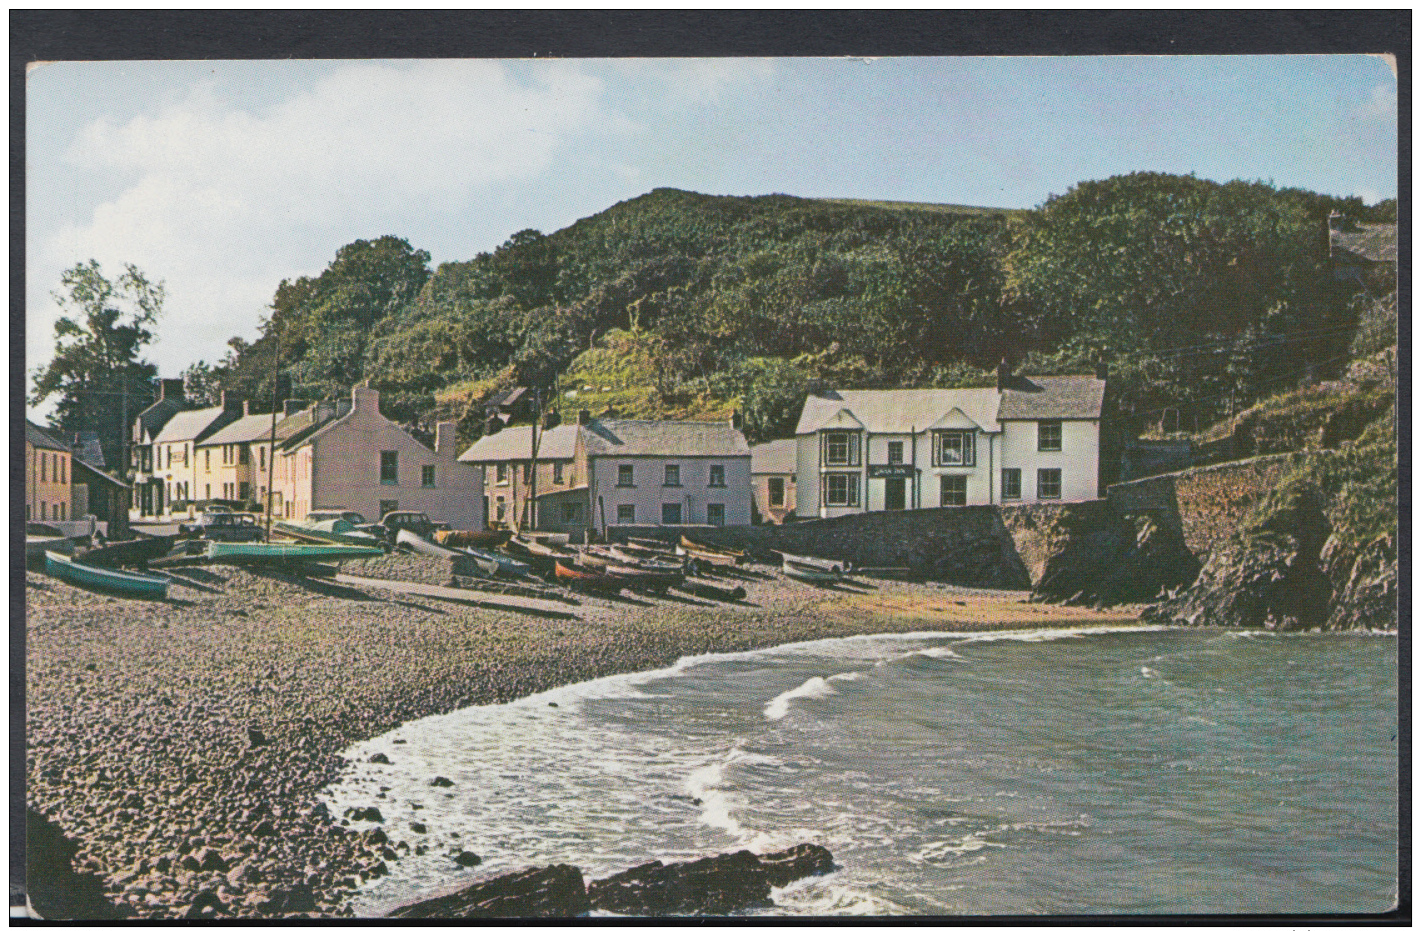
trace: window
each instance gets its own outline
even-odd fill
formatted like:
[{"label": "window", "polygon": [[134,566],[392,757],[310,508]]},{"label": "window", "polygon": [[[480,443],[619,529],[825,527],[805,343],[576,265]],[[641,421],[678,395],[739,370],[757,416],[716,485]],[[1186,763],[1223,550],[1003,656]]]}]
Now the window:
[{"label": "window", "polygon": [[678,486],[681,484],[680,479],[679,465],[673,464],[665,464],[664,483],[665,486]]},{"label": "window", "polygon": [[682,509],[681,504],[677,503],[662,503],[661,523],[672,525],[681,523]]},{"label": "window", "polygon": [[532,466],[531,462],[524,462],[522,465],[522,482],[525,486],[531,483],[532,473]]},{"label": "window", "polygon": [[496,515],[498,520],[503,520],[506,515],[506,500],[501,496],[496,499]]},{"label": "window", "polygon": [[1058,420],[1043,420],[1038,423],[1038,451],[1060,451],[1062,447],[1062,423]]},{"label": "window", "polygon": [[621,504],[617,506],[617,522],[620,524],[631,524],[635,523],[635,506],[631,504]]},{"label": "window", "polygon": [[621,487],[631,487],[634,485],[633,478],[633,466],[630,464],[622,464],[618,466],[618,478],[617,485]]},{"label": "window", "polygon": [[435,465],[423,465],[421,469],[421,486],[427,488],[431,488],[435,486]]},{"label": "window", "polygon": [[509,468],[507,463],[499,462],[496,466],[496,483],[502,485],[507,484],[509,480]]},{"label": "window", "polygon": [[182,465],[189,465],[189,444],[184,443],[182,447]]},{"label": "window", "polygon": [[711,487],[725,487],[725,470],[723,465],[711,465],[709,468],[709,478],[708,485]]},{"label": "window", "polygon": [[975,466],[975,432],[967,430],[935,431],[934,454],[934,466]]},{"label": "window", "polygon": [[824,505],[829,506],[857,506],[859,502],[858,485],[858,475],[853,473],[832,473],[824,476]]},{"label": "window", "polygon": [[1003,468],[1001,474],[1001,496],[1003,500],[1019,500],[1021,496],[1021,470],[1017,468]]},{"label": "window", "polygon": [[380,484],[398,485],[398,451],[381,451],[380,456]]},{"label": "window", "polygon": [[783,478],[779,477],[773,477],[768,479],[768,487],[769,505],[773,507],[783,507],[785,499],[785,483]]},{"label": "window", "polygon": [[44,452],[40,452],[40,482],[48,482],[48,453]]},{"label": "window", "polygon": [[1057,499],[1061,497],[1062,470],[1057,468],[1038,469],[1038,499]]},{"label": "window", "polygon": [[901,464],[903,461],[903,441],[890,441],[888,444],[888,464]]},{"label": "window", "polygon": [[828,465],[859,465],[859,437],[858,433],[840,432],[825,432],[824,436],[823,462]]},{"label": "window", "polygon": [[946,507],[953,506],[965,506],[967,502],[967,475],[943,475],[941,479],[941,495],[940,506]]},{"label": "window", "polygon": [[205,455],[204,460],[204,467],[205,471],[210,471],[211,450],[209,448],[204,450]]},{"label": "window", "polygon": [[259,467],[264,470],[266,466],[266,447],[259,447]]},{"label": "window", "polygon": [[59,510],[59,520],[64,521],[66,518],[66,504],[63,502],[61,502],[57,505]]},{"label": "window", "polygon": [[399,504],[397,499],[382,499],[379,504],[380,518],[382,519],[388,513],[399,510]]},{"label": "window", "polygon": [[41,520],[45,520],[48,519],[47,505],[47,501],[40,501],[40,508]]},{"label": "window", "polygon": [[250,493],[251,487],[249,483],[245,482],[241,482],[239,488],[239,498],[242,500],[248,500],[250,497]]},{"label": "window", "polygon": [[205,500],[211,500],[212,497],[211,492],[211,487],[210,483],[205,485],[205,494],[204,496]]},{"label": "window", "polygon": [[244,444],[237,447],[238,460],[239,464],[247,464],[249,461],[249,447]]},{"label": "window", "polygon": [[564,480],[563,477],[563,473],[564,463],[560,462],[553,462],[553,484],[562,484]]},{"label": "window", "polygon": [[713,526],[724,526],[725,522],[725,505],[720,503],[708,503],[706,513],[707,519],[707,523]]},{"label": "window", "polygon": [[561,518],[564,525],[581,523],[580,505],[576,502],[563,502],[561,506]]}]

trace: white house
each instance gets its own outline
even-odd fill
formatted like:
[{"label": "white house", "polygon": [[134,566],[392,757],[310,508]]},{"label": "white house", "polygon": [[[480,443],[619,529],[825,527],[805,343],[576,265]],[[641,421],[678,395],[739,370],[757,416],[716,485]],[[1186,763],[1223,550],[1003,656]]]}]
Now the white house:
[{"label": "white house", "polygon": [[798,514],[803,517],[950,506],[1091,500],[1099,496],[1100,424],[1105,385],[1103,376],[1015,376],[999,369],[997,387],[969,389],[846,390],[808,398],[796,429]]},{"label": "white house", "polygon": [[613,420],[579,417],[576,456],[578,484],[586,486],[593,528],[605,536],[606,525],[748,525],[751,520],[751,453],[736,416],[728,422]]}]

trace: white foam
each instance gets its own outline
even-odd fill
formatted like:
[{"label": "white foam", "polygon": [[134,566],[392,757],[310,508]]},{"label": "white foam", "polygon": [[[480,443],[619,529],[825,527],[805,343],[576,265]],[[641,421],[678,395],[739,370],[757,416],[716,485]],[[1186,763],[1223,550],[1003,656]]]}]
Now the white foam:
[{"label": "white foam", "polygon": [[781,720],[788,713],[791,701],[797,699],[820,698],[838,694],[830,682],[835,681],[853,681],[861,677],[855,671],[831,676],[827,679],[819,676],[812,677],[794,689],[782,693],[769,701],[764,708],[764,716],[770,720]]}]

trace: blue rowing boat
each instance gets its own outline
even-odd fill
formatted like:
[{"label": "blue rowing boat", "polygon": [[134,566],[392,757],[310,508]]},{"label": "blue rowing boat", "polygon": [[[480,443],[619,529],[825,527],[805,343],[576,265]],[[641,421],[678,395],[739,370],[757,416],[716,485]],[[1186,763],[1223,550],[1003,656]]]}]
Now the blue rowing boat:
[{"label": "blue rowing boat", "polygon": [[81,586],[107,592],[140,597],[162,599],[166,597],[169,581],[165,578],[139,573],[76,563],[70,556],[49,550],[45,555],[47,573],[53,577]]}]

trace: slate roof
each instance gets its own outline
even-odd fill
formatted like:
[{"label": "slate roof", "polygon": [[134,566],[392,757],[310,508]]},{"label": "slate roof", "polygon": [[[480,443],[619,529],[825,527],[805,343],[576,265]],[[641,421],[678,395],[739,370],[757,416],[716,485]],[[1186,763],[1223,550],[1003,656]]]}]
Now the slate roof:
[{"label": "slate roof", "polygon": [[751,468],[752,474],[775,474],[792,473],[797,470],[797,457],[798,445],[795,439],[784,439],[751,446],[752,463]]},{"label": "slate roof", "polygon": [[[531,450],[531,426],[507,427],[498,432],[479,439],[457,458],[462,462],[487,462],[529,460]],[[570,460],[574,458],[578,428],[577,424],[564,424],[549,430],[540,430],[538,437],[538,458],[548,460],[561,459]]]},{"label": "slate roof", "polygon": [[297,448],[313,437],[315,433],[348,415],[351,409],[350,399],[338,399],[333,414],[328,407],[315,404],[279,420],[277,426],[276,434],[278,446],[287,451]]},{"label": "slate roof", "polygon": [[[271,412],[261,414],[249,414],[223,427],[199,444],[205,446],[244,443],[267,439],[271,436],[272,424]],[[283,417],[278,411],[277,418],[278,431]]]},{"label": "slate roof", "polygon": [[1360,259],[1372,262],[1397,262],[1397,224],[1364,224],[1358,223],[1353,230],[1330,230],[1331,254],[1333,258]]},{"label": "slate roof", "polygon": [[98,435],[95,430],[77,431],[73,446],[74,460],[82,461],[94,469],[101,470],[106,467],[106,462]]},{"label": "slate roof", "polygon": [[720,457],[750,456],[750,448],[741,431],[733,428],[728,422],[615,420],[598,418],[581,427],[584,445],[588,456]]},{"label": "slate roof", "polygon": [[1043,419],[1097,419],[1101,417],[1106,382],[1089,375],[1060,375],[1056,376],[1014,376],[1008,390],[1003,392],[997,416],[999,420],[1016,419],[1032,420]]},{"label": "slate roof", "polygon": [[140,443],[144,435],[154,437],[162,430],[175,414],[185,409],[186,405],[183,401],[173,398],[166,398],[155,402],[138,414],[135,423],[133,440]]},{"label": "slate roof", "polygon": [[25,440],[35,447],[70,453],[70,448],[60,442],[43,429],[26,419]]},{"label": "slate roof", "polygon": [[165,443],[195,440],[225,413],[225,409],[220,406],[181,411],[173,415],[154,439],[154,443]]},{"label": "slate roof", "polygon": [[847,390],[831,392],[826,396],[809,396],[796,429],[797,434],[815,432],[831,422],[840,411],[848,411],[872,434],[923,432],[956,408],[985,432],[999,432],[997,413],[1000,396],[994,387],[968,389],[923,389]]},{"label": "slate roof", "polygon": [[128,484],[104,471],[93,467],[76,456],[72,461],[74,467],[70,478],[77,482],[86,482],[86,476],[100,479],[120,488],[129,488]]},{"label": "slate roof", "polygon": [[998,392],[996,388],[937,389],[844,390],[807,398],[795,433],[813,433],[838,421],[850,423],[849,414],[871,434],[907,434],[949,425],[966,429],[971,423],[987,433],[1001,432],[1000,420],[1073,419],[1099,419],[1102,412],[1105,381],[1084,375],[1048,376],[1013,376],[1005,391]]}]

